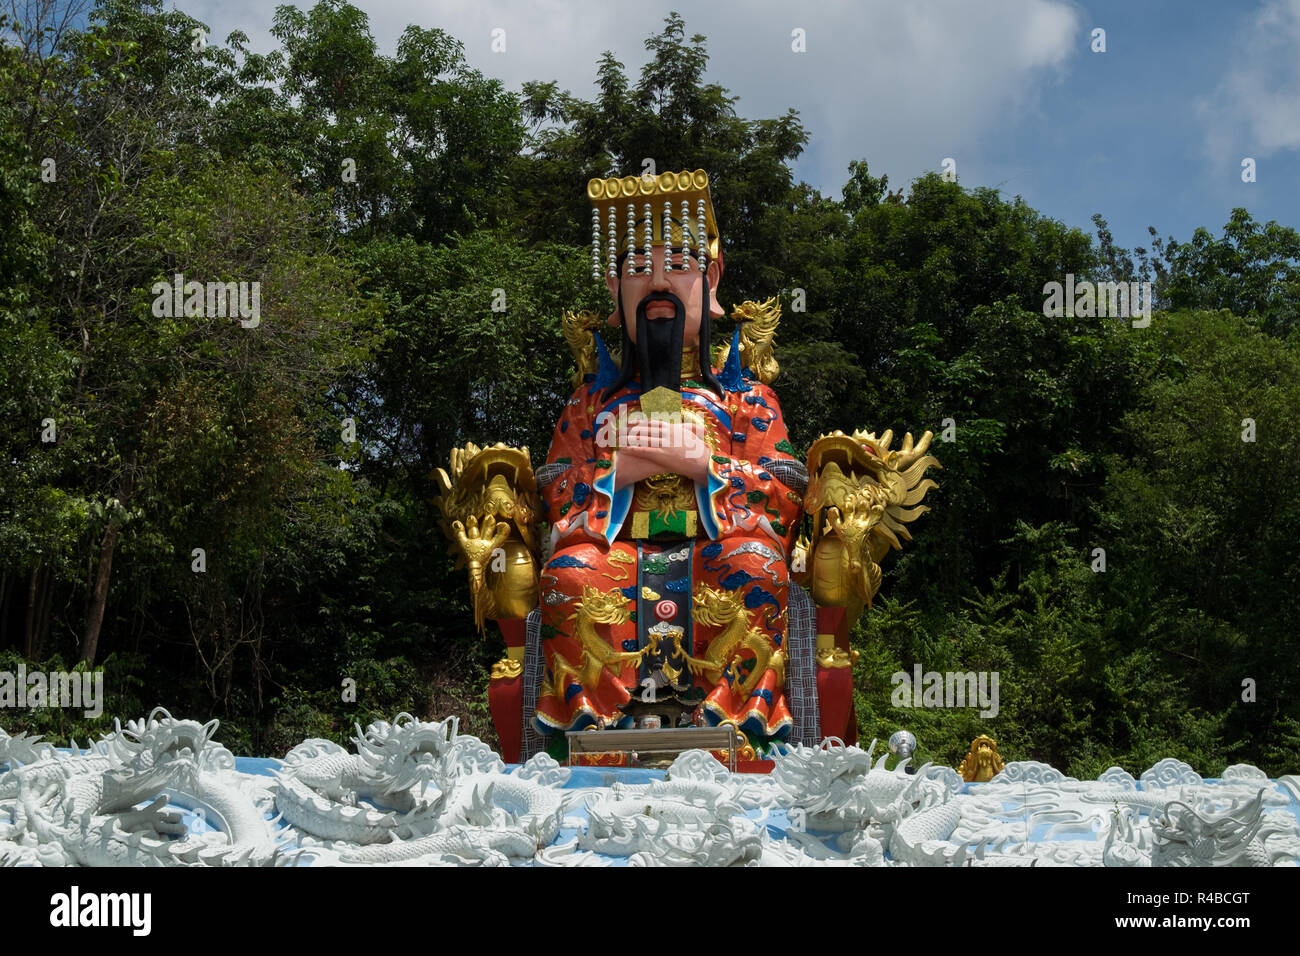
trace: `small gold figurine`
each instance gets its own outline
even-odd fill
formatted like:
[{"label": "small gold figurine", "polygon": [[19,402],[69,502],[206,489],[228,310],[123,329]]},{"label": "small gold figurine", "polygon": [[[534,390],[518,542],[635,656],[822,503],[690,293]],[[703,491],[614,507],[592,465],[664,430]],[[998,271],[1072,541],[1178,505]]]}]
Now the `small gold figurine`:
[{"label": "small gold figurine", "polygon": [[1004,761],[998,753],[996,741],[986,735],[981,735],[972,741],[970,750],[961,763],[958,772],[966,782],[988,782],[1004,768]]}]

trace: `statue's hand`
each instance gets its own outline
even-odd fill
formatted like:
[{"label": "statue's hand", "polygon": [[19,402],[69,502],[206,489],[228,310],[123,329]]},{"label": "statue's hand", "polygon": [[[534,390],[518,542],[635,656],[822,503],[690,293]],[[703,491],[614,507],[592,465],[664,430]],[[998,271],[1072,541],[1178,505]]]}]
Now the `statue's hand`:
[{"label": "statue's hand", "polygon": [[642,420],[630,425],[618,450],[618,466],[615,485],[622,487],[661,472],[670,472],[682,475],[698,482],[707,481],[709,457],[712,451],[705,438],[704,426],[690,421],[676,423],[659,420]]},{"label": "statue's hand", "polygon": [[663,450],[670,450],[677,454],[692,457],[708,456],[709,448],[704,436],[704,426],[694,421],[673,422],[660,419],[642,419],[630,424],[624,436],[623,447],[653,448]]}]

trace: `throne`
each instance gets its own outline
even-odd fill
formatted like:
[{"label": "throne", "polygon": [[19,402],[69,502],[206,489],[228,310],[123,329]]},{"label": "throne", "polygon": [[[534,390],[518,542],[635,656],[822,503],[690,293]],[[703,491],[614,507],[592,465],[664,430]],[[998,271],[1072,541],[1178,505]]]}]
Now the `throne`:
[{"label": "throne", "polygon": [[[778,477],[811,521],[784,559],[790,571],[785,642],[784,690],[792,721],[788,742],[814,745],[829,736],[856,742],[856,716],[853,708],[852,665],[858,654],[849,647],[848,629],[879,589],[883,556],[911,538],[906,525],[928,509],[920,502],[936,483],[923,475],[938,463],[927,451],[933,435],[927,431],[917,443],[907,434],[899,448],[892,448],[893,434],[835,432],[819,437],[809,449],[806,465],[786,460]],[[518,763],[547,748],[533,721],[546,672],[542,643],[543,617],[539,604],[539,575],[547,557],[538,526],[542,510],[539,493],[563,471],[546,464],[534,471],[528,449],[498,445],[480,448],[472,443],[452,451],[449,470],[435,471],[442,528],[459,566],[467,569],[476,625],[485,635],[487,619],[495,620],[506,643],[506,655],[493,666],[489,688],[489,705],[505,760]],[[775,300],[743,303],[731,313],[738,326],[731,342],[714,351],[715,365],[738,360],[746,379],[769,385],[779,372],[772,348],[781,310]],[[561,326],[575,362],[574,388],[596,380],[598,360],[609,355],[596,330],[602,319],[593,312],[565,313]],[[663,711],[674,727],[679,715]]]}]

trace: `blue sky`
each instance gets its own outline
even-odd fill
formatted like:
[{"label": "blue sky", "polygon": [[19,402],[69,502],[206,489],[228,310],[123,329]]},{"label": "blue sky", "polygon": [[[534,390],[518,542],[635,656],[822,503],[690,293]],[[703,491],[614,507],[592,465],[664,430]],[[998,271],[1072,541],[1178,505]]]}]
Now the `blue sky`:
[{"label": "blue sky", "polygon": [[[1219,235],[1233,206],[1245,206],[1257,220],[1300,226],[1300,0],[1076,2],[1065,0],[806,0],[720,0],[704,5],[653,0],[601,4],[563,0],[353,0],[370,17],[372,34],[388,54],[407,23],[441,27],[463,41],[470,64],[515,89],[526,79],[553,80],[578,95],[591,96],[597,57],[610,48],[635,76],[646,59],[643,43],[673,8],[683,12],[688,32],[707,36],[711,79],[740,97],[736,109],[747,118],[773,117],[797,108],[812,138],[794,172],[824,192],[839,196],[850,159],[865,159],[896,188],[952,156],[962,185],[998,187],[1007,197],[1018,194],[1042,213],[1092,232],[1091,214],[1101,212],[1124,247],[1146,244],[1148,224],[1183,241],[1200,225]],[[178,6],[211,26],[218,40],[237,27],[249,34],[254,49],[269,50],[273,5],[259,0],[179,0]],[[1242,183],[1241,160],[1256,159],[1257,182]],[[1091,31],[1106,29],[1106,52],[1091,52]],[[806,52],[792,50],[795,29],[804,30]],[[504,29],[505,50],[493,50],[492,30]]]},{"label": "blue sky", "polygon": [[[1257,220],[1300,225],[1300,4],[1139,2],[1089,5],[1067,64],[1055,81],[1043,84],[1037,105],[989,126],[972,146],[975,181],[1023,195],[1033,206],[1072,225],[1087,226],[1094,211],[1103,214],[1122,245],[1147,244],[1146,226],[1185,240],[1198,225],[1219,234],[1233,207],[1245,206]],[[1095,55],[1087,48],[1092,25],[1107,28],[1107,52]],[[1256,183],[1243,183],[1241,162],[1246,156],[1256,159]],[[1264,41],[1275,22],[1281,31]]]}]

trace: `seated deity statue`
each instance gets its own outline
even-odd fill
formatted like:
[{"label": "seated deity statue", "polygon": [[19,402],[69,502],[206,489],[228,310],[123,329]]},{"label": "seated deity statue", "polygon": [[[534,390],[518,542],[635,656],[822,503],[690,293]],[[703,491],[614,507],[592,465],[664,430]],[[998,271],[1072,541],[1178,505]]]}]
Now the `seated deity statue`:
[{"label": "seated deity statue", "polygon": [[[506,639],[507,656],[495,666],[488,699],[507,759],[522,759],[524,739],[536,735],[562,756],[566,731],[730,724],[753,759],[793,737],[856,739],[848,629],[880,587],[880,560],[910,536],[905,525],[924,511],[931,433],[892,449],[892,433],[834,432],[815,441],[804,463],[793,445],[772,383],[778,371],[773,343],[780,312],[775,300],[741,303],[729,343],[713,348],[712,324],[726,316],[717,297],[725,265],[706,172],[698,171],[591,181],[593,273],[604,278],[615,307],[607,320],[622,342],[617,355],[606,345],[594,313],[565,314],[564,331],[577,365],[574,391],[559,417],[545,462],[534,473],[527,449],[467,446],[452,453],[452,474],[439,470],[444,529],[469,574],[477,624],[496,618]],[[808,588],[815,611],[792,623],[790,589]],[[817,713],[816,726],[796,729],[795,711]],[[534,660],[533,686],[525,686],[525,660]]]}]

